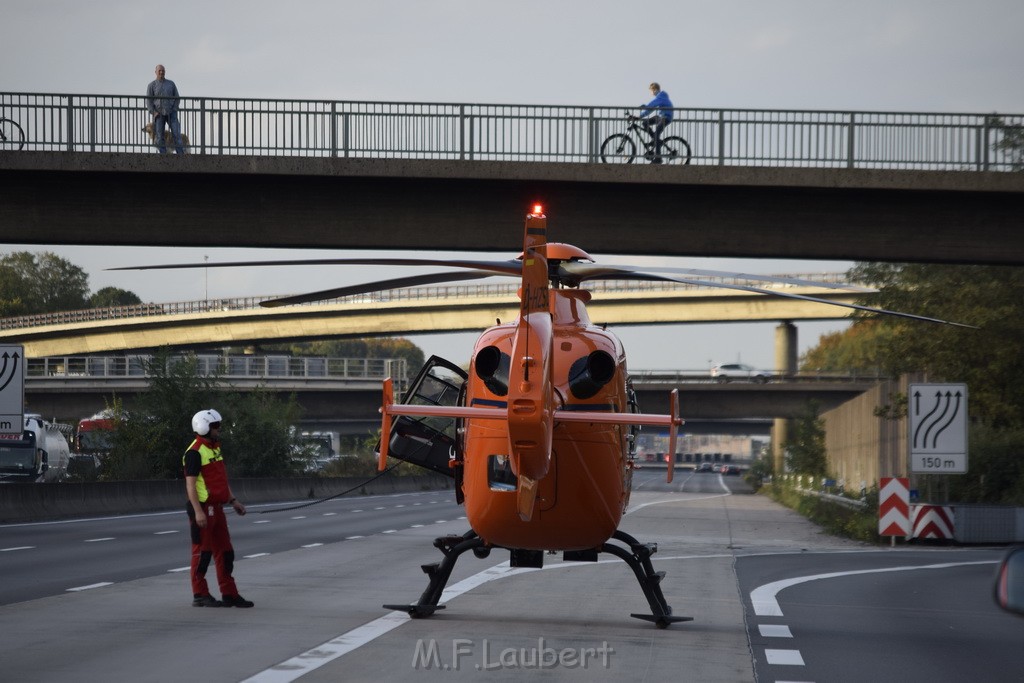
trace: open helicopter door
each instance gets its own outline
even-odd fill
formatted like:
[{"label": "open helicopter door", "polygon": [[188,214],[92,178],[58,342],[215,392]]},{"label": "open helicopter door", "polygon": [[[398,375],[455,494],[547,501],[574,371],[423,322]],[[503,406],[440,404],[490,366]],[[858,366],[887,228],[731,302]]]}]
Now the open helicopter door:
[{"label": "open helicopter door", "polygon": [[[456,441],[456,417],[432,415],[426,416],[397,415],[390,423],[390,433],[381,437],[389,439],[384,454],[434,471],[450,477],[456,477],[449,461],[455,457]],[[468,378],[467,373],[457,366],[437,356],[431,356],[420,370],[402,404],[432,407],[455,407],[459,405],[465,383]]]}]

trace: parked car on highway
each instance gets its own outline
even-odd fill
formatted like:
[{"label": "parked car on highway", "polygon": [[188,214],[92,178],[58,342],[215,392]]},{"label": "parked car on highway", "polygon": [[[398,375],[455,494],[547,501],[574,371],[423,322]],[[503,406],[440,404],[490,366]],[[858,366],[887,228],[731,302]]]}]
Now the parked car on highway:
[{"label": "parked car on highway", "polygon": [[719,364],[712,367],[710,373],[712,378],[721,383],[739,380],[744,380],[759,383],[765,383],[769,381],[772,376],[771,372],[757,369],[749,365],[741,363],[729,363],[725,364]]}]

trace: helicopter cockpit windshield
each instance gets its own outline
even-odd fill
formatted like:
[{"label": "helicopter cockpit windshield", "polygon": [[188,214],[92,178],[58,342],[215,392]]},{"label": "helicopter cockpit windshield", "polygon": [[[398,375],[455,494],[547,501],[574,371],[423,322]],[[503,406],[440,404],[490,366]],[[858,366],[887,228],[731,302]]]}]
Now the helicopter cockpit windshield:
[{"label": "helicopter cockpit windshield", "polygon": [[[454,455],[456,444],[456,419],[444,417],[420,417],[400,416],[393,422],[387,453],[392,457],[424,467],[453,478],[455,474],[449,462]],[[468,375],[461,368],[437,356],[430,356],[413,382],[403,404],[451,407],[458,406]]]}]

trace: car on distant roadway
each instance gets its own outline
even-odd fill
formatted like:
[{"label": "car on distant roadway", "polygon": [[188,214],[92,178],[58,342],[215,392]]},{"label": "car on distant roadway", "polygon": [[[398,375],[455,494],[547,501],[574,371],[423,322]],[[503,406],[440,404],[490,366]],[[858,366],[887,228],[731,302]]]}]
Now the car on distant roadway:
[{"label": "car on distant roadway", "polygon": [[713,471],[712,464],[708,462],[701,462],[696,468],[696,472],[709,472]]},{"label": "car on distant roadway", "polygon": [[721,470],[721,473],[727,475],[740,475],[741,471],[739,466],[734,464],[730,464],[728,465],[724,465]]},{"label": "car on distant roadway", "polygon": [[736,380],[741,380],[751,381],[757,383],[767,383],[772,376],[771,372],[757,369],[749,365],[741,363],[727,363],[713,366],[710,372],[711,377],[720,383],[724,383]]}]

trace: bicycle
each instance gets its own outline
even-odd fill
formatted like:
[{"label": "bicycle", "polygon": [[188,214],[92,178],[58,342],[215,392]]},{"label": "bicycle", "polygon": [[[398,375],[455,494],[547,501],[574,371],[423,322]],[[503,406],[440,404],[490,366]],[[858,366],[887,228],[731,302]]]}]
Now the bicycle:
[{"label": "bicycle", "polygon": [[[626,114],[629,125],[626,133],[616,133],[608,136],[602,143],[600,151],[602,163],[632,163],[636,157],[638,143],[643,149],[644,157],[650,160],[654,158],[654,142],[653,135],[649,128],[640,124],[642,120]],[[691,150],[689,144],[684,138],[677,136],[662,137],[660,156],[663,163],[687,165],[691,162]]]},{"label": "bicycle", "polygon": [[0,150],[19,150],[23,149],[25,142],[24,132],[18,123],[10,119],[0,118]]}]

